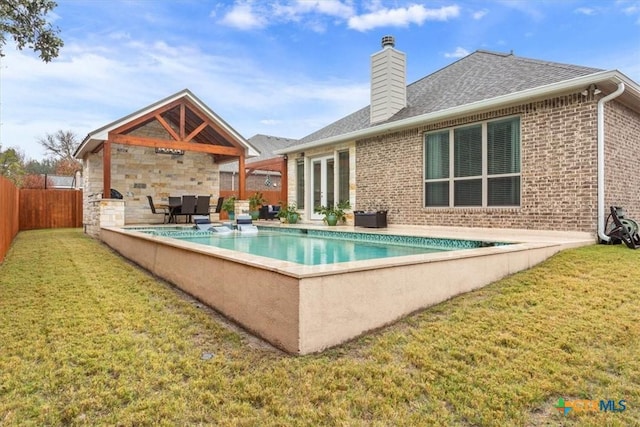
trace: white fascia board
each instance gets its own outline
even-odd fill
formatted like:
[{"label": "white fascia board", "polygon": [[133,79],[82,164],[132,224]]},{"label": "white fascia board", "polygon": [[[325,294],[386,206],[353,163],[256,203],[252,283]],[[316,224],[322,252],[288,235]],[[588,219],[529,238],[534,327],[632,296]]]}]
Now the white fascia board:
[{"label": "white fascia board", "polygon": [[640,97],[640,87],[617,70],[600,72],[560,82],[480,101],[387,123],[352,132],[310,142],[302,145],[297,145],[284,149],[273,151],[281,155],[298,152],[327,145],[360,139],[376,135],[384,134],[419,125],[429,122],[441,121],[453,117],[468,115],[480,110],[496,108],[501,106],[525,101],[532,98],[538,98],[560,92],[582,89],[590,85],[607,80],[615,81],[622,80],[635,90]]}]

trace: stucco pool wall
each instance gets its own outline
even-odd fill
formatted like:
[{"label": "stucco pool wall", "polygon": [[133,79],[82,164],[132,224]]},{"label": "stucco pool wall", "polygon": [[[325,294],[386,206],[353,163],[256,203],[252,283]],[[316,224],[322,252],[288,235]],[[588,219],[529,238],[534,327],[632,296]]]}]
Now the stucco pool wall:
[{"label": "stucco pool wall", "polygon": [[[388,324],[418,310],[438,303],[460,294],[479,288],[508,275],[532,267],[567,246],[557,242],[531,242],[482,248],[316,266],[308,266],[212,247],[205,246],[120,228],[101,228],[101,238],[104,243],[150,272],[170,282],[279,348],[291,354],[307,354],[321,351]],[[591,243],[585,240],[568,246]]]}]

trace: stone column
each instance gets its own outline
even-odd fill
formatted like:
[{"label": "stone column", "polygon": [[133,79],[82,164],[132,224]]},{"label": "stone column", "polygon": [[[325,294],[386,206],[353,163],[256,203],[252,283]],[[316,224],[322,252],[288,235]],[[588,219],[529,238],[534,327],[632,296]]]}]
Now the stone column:
[{"label": "stone column", "polygon": [[102,199],[100,202],[100,227],[121,227],[125,225],[125,204],[123,199]]}]

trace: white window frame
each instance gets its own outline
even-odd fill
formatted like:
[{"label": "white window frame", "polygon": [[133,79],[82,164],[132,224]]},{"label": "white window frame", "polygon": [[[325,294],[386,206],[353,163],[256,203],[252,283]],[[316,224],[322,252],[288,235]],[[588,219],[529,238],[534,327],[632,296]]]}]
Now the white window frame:
[{"label": "white window frame", "polygon": [[[509,116],[485,121],[478,123],[468,124],[457,126],[452,128],[425,133],[423,139],[423,208],[431,209],[452,208],[466,209],[473,208],[496,208],[494,209],[521,207],[522,183],[520,178],[520,203],[512,205],[488,205],[488,180],[494,178],[521,177],[522,165],[522,123],[520,119],[518,123],[520,140],[517,142],[520,146],[520,152],[518,170],[521,171],[516,173],[496,174],[488,175],[488,124],[490,123],[519,118],[521,116]],[[482,175],[459,177],[455,177],[455,142],[454,135],[456,129],[460,129],[477,126],[481,125],[481,137]],[[427,179],[426,160],[427,150],[426,145],[428,135],[443,133],[448,131],[449,139],[449,178]],[[481,195],[482,201],[481,205],[455,205],[455,182],[467,180],[477,180],[481,178]],[[427,206],[426,193],[426,184],[436,182],[449,182],[449,206]]]}]

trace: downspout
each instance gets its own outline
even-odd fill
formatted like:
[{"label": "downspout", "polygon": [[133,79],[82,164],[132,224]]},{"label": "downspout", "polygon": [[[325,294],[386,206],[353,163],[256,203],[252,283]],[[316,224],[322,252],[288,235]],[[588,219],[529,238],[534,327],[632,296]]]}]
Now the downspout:
[{"label": "downspout", "polygon": [[597,230],[600,241],[609,242],[611,238],[605,234],[605,201],[604,174],[605,170],[604,151],[604,104],[622,94],[626,88],[623,82],[618,81],[618,89],[614,92],[604,97],[598,101],[597,108],[597,167],[598,171],[597,188],[598,195],[597,196],[598,222]]}]

